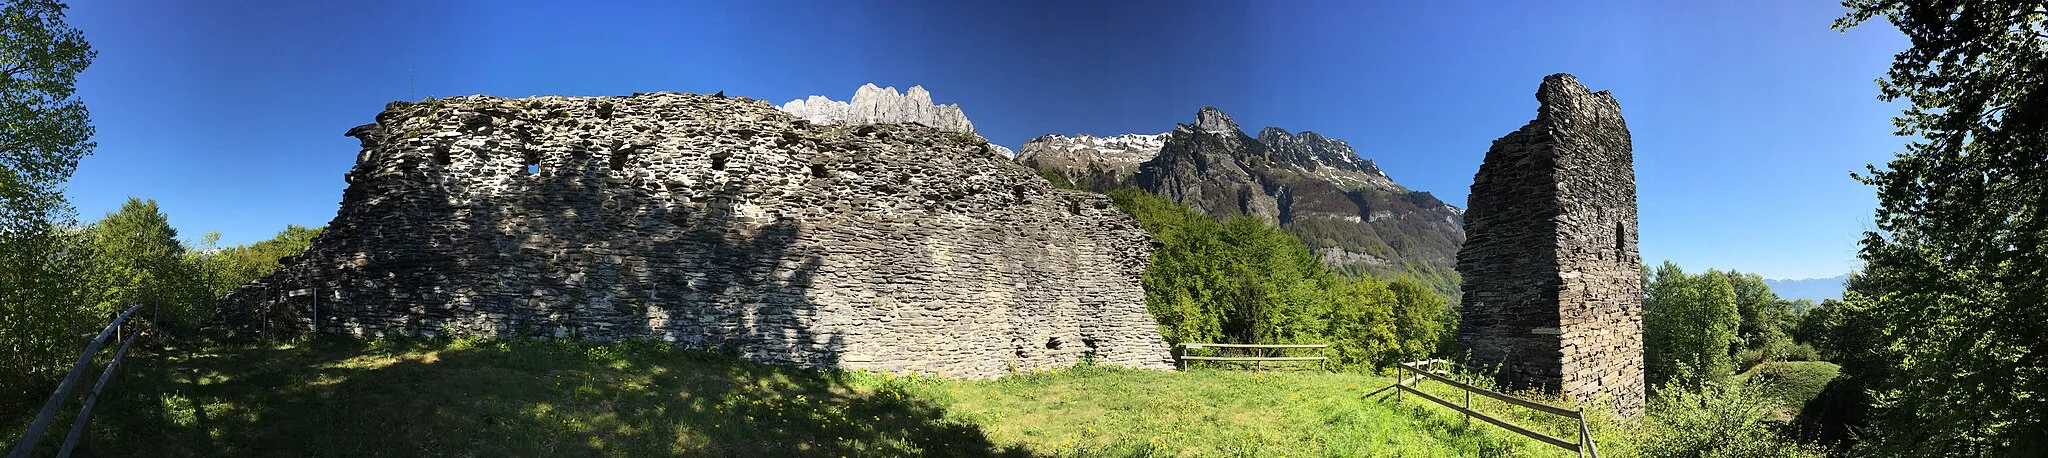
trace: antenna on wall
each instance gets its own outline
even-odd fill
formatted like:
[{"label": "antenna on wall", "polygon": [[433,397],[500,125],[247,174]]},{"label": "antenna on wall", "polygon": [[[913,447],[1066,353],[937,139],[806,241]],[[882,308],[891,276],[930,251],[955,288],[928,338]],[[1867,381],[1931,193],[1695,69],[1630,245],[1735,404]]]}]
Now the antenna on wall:
[{"label": "antenna on wall", "polygon": [[416,83],[413,69],[408,69],[408,100],[417,100],[416,93]]}]

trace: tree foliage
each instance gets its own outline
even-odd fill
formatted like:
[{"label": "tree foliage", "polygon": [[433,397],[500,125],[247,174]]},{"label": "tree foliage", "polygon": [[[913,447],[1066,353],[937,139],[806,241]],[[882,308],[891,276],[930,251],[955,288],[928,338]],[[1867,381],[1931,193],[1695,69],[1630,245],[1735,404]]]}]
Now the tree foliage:
[{"label": "tree foliage", "polygon": [[1112,190],[1110,195],[1122,209],[1136,218],[1152,235],[1163,242],[1143,280],[1149,308],[1168,342],[1257,343],[1323,342],[1331,344],[1340,363],[1382,365],[1405,359],[1418,359],[1434,354],[1444,328],[1445,299],[1424,283],[1403,278],[1390,283],[1373,277],[1351,278],[1330,271],[1296,237],[1254,217],[1240,216],[1221,221],[1196,210],[1135,189]]},{"label": "tree foliage", "polygon": [[64,5],[52,0],[17,0],[0,7],[0,127],[0,187],[0,234],[13,235],[37,231],[65,207],[60,185],[72,175],[79,160],[94,147],[89,140],[93,132],[85,105],[74,96],[76,75],[90,64],[96,55],[79,31],[64,23]]},{"label": "tree foliage", "polygon": [[186,248],[177,240],[177,233],[154,200],[131,198],[119,209],[84,229],[85,239],[95,257],[93,285],[101,310],[121,310],[137,303],[152,306],[149,317],[171,334],[188,335],[210,309],[211,295],[203,280],[204,275],[186,255]]},{"label": "tree foliage", "polygon": [[0,4],[0,412],[42,392],[107,315],[88,295],[92,258],[80,232],[71,227],[69,209],[63,200],[62,183],[70,177],[79,161],[95,146],[88,140],[93,131],[84,105],[74,95],[76,74],[90,64],[95,54],[79,32],[64,23],[64,5],[53,1],[23,0]]},{"label": "tree foliage", "polygon": [[1882,17],[1912,41],[1878,82],[1881,100],[1906,100],[1911,104],[1894,122],[1900,135],[1909,138],[1904,150],[1882,169],[1873,166],[1857,179],[1877,188],[1876,228],[1860,241],[1865,268],[1846,296],[1849,311],[1876,325],[1863,348],[1835,348],[1849,353],[1843,371],[1870,384],[1874,433],[1863,436],[1871,452],[1919,455],[2048,455],[2048,344],[2040,327],[2048,316],[2048,214],[2048,5],[2036,0],[1845,0],[1849,12],[1834,25],[1843,31]]},{"label": "tree foliage", "polygon": [[1733,373],[1731,351],[1740,340],[1741,316],[1735,291],[1727,275],[1711,270],[1703,274],[1687,274],[1678,266],[1668,261],[1655,269],[1646,287],[1643,324],[1646,368],[1646,378],[1654,385],[1676,382],[1691,385]]},{"label": "tree foliage", "polygon": [[[237,287],[248,283],[271,273],[281,266],[279,261],[286,257],[295,256],[305,251],[322,231],[322,227],[309,228],[297,225],[289,225],[272,238],[250,244],[217,249],[209,247],[188,254],[194,263],[202,267],[206,277],[205,281],[212,296],[218,297]],[[209,238],[218,238],[210,233]]]}]

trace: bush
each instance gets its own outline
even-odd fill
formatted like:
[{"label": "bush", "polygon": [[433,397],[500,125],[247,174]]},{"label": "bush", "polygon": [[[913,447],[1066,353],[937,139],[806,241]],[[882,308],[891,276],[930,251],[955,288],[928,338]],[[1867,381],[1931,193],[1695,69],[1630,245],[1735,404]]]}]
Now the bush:
[{"label": "bush", "polygon": [[1822,360],[1815,348],[1808,344],[1800,343],[1789,348],[1783,357],[1785,361],[1793,362],[1818,361]]},{"label": "bush", "polygon": [[1650,405],[1648,424],[1649,433],[1641,443],[1640,453],[1647,457],[1819,457],[1825,455],[1820,448],[1799,443],[1781,434],[1772,418],[1775,412],[1775,402],[1755,383],[1706,382],[1697,392],[1675,384],[1661,387]]},{"label": "bush", "polygon": [[1817,362],[1773,362],[1761,364],[1739,377],[1757,387],[1761,394],[1773,400],[1781,409],[1796,410],[1819,394],[1827,384],[1839,375],[1839,366],[1833,363]]}]

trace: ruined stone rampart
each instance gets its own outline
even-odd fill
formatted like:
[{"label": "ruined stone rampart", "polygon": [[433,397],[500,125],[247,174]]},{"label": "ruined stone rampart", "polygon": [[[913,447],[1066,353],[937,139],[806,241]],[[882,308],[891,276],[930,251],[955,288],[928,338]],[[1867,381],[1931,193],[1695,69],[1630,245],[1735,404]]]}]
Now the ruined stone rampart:
[{"label": "ruined stone rampart", "polygon": [[281,270],[224,298],[225,320],[247,331],[319,331],[366,336],[463,334],[571,337],[598,340],[652,338],[695,347],[720,346],[759,361],[974,377],[1071,365],[1087,354],[1104,363],[1147,368],[1169,368],[1167,353],[1146,308],[1139,279],[1154,247],[1152,238],[1103,196],[1052,188],[1032,171],[1003,159],[981,137],[912,125],[830,126],[810,124],[755,100],[662,93],[636,96],[512,99],[476,96],[390,105],[373,123],[349,131],[363,143],[338,214],[305,254],[288,260]]},{"label": "ruined stone rampart", "polygon": [[1494,142],[1474,180],[1464,221],[1467,238],[1458,256],[1458,269],[1464,281],[1460,343],[1470,351],[1472,365],[1498,369],[1502,380],[1514,387],[1539,387],[1563,392],[1583,401],[1610,399],[1619,413],[1640,414],[1644,398],[1641,319],[1642,291],[1631,139],[1617,102],[1608,92],[1593,93],[1568,74],[1547,76],[1537,94],[1541,106],[1536,120]]}]

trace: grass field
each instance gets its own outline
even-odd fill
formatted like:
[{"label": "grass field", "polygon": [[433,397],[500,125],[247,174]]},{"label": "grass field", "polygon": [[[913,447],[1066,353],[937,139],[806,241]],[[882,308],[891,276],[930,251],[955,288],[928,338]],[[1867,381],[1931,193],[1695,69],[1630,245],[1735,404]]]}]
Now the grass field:
[{"label": "grass field", "polygon": [[[646,456],[650,455],[791,456],[1573,456],[1542,444],[1413,399],[1397,403],[1388,392],[1367,396],[1393,382],[1387,377],[1350,373],[1237,371],[1213,369],[1168,373],[1089,366],[982,381],[963,381],[857,372],[817,371],[753,364],[706,352],[664,350],[649,344],[598,345],[534,341],[360,341],[324,339],[309,342],[144,353],[112,384],[93,421],[93,451],[112,456]],[[1603,456],[1627,456],[1626,431],[1602,423],[1596,426]],[[1576,426],[1519,417],[1517,421],[1575,440]],[[1506,411],[1501,405],[1476,402],[1483,409]]]}]

